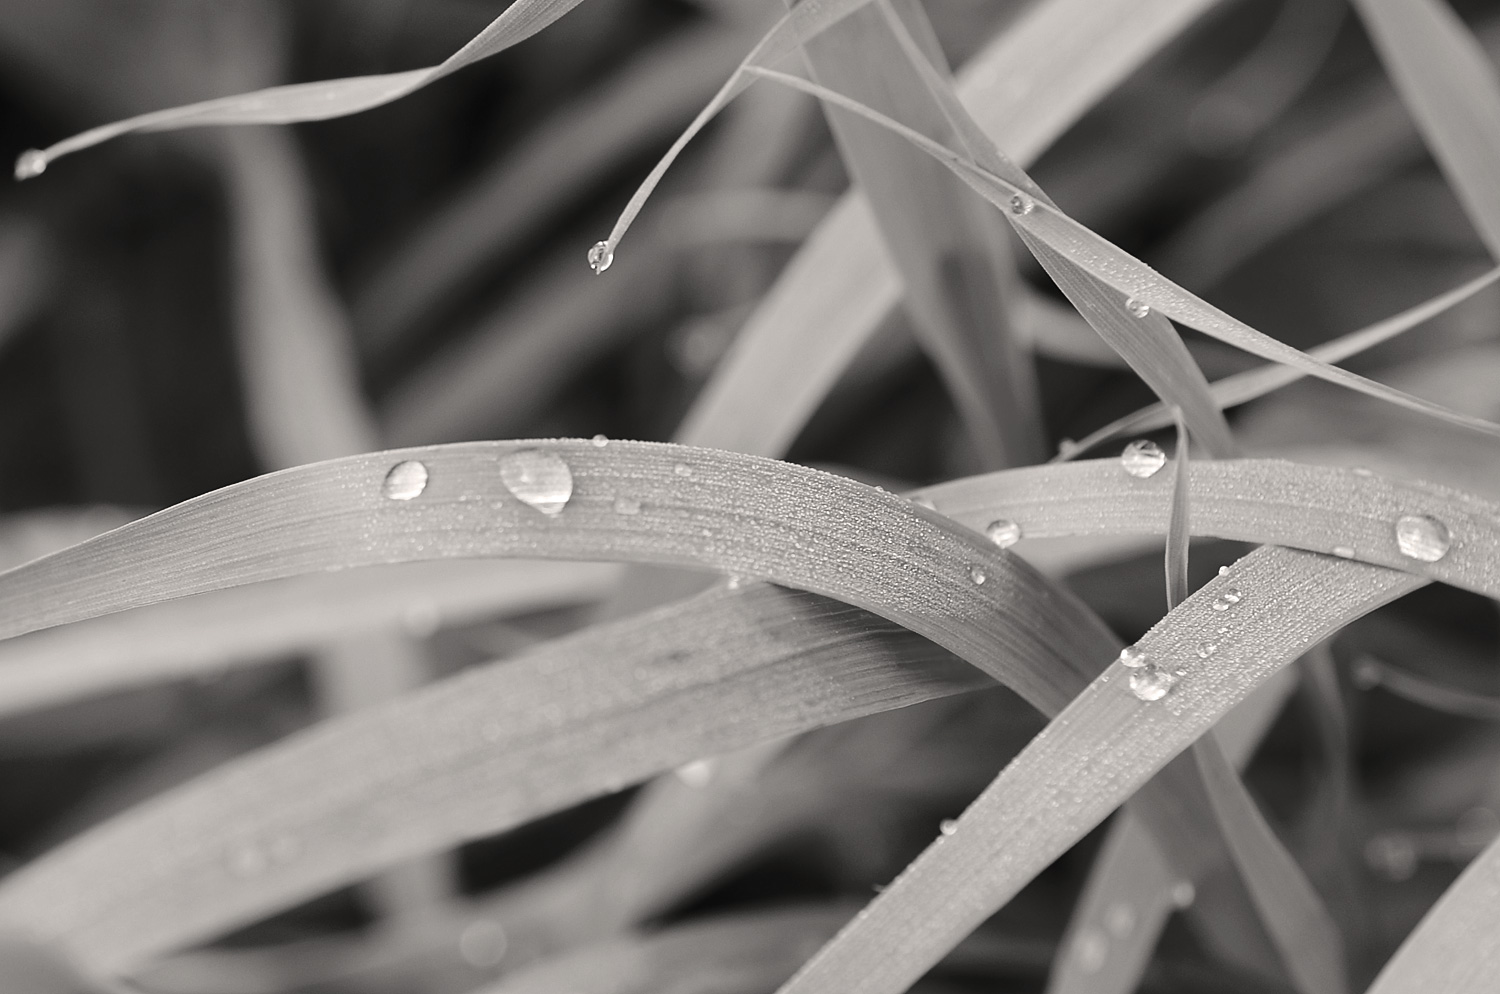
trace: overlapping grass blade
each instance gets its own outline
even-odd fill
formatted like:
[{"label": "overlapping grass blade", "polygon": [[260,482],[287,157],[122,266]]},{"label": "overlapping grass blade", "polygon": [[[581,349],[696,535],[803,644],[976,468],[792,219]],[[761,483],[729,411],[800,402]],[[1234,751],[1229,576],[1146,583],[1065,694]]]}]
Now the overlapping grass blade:
[{"label": "overlapping grass blade", "polygon": [[1482,46],[1445,0],[1353,0],[1391,78],[1408,107],[1431,152],[1444,171],[1491,256],[1500,261],[1500,79]]},{"label": "overlapping grass blade", "polygon": [[[1423,584],[1421,579],[1391,570],[1288,549],[1265,547],[1253,553],[1165,617],[1137,645],[1150,656],[1188,668],[1171,695],[1156,703],[1137,700],[1126,688],[1126,669],[1114,663],[1031,743],[963,814],[952,834],[940,838],[781,990],[785,994],[856,990],[869,994],[900,994],[964,936],[1111,811],[1157,769],[1188,746],[1259,683],[1292,661],[1305,647],[1365,613]],[[1209,606],[1231,584],[1245,593],[1225,633],[1220,632],[1225,615]],[[1208,638],[1217,638],[1221,650],[1207,660],[1198,660],[1195,646]]]},{"label": "overlapping grass blade", "polygon": [[22,154],[16,168],[18,178],[28,178],[42,172],[50,161],[128,133],[214,125],[247,124],[278,124],[334,118],[377,107],[407,95],[440,78],[525,40],[576,7],[583,0],[517,0],[461,49],[436,66],[402,72],[287,85],[147,113],[88,130],[43,149]]},{"label": "overlapping grass blade", "polygon": [[1358,672],[1361,682],[1374,686],[1379,686],[1394,695],[1440,712],[1468,718],[1491,721],[1500,720],[1500,698],[1459,689],[1366,657],[1360,663]]},{"label": "overlapping grass blade", "polygon": [[[899,299],[899,278],[883,247],[867,204],[850,194],[837,205],[787,268],[746,326],[678,431],[679,441],[769,455],[782,453],[849,362]],[[981,126],[1018,164],[1028,164],[1077,118],[1215,1],[1211,0],[1131,0],[1102,7],[1093,0],[1045,0],[1030,8],[959,73],[958,92]]]},{"label": "overlapping grass blade", "polygon": [[[1099,280],[1143,305],[1247,352],[1305,371],[1308,375],[1492,436],[1500,436],[1500,424],[1458,413],[1329,364],[1254,329],[1180,287],[1039,198],[1028,212],[1011,212],[1017,224]],[[752,67],[747,71],[803,91],[890,128],[946,164],[1001,210],[1009,210],[1015,197],[1029,197],[1028,190],[998,176],[897,122],[843,95],[784,73]]]},{"label": "overlapping grass blade", "polygon": [[1165,547],[1165,572],[1168,610],[1174,608],[1188,597],[1189,542],[1191,513],[1189,487],[1189,435],[1178,408],[1171,410],[1177,425],[1176,443],[1173,460],[1173,483]]}]

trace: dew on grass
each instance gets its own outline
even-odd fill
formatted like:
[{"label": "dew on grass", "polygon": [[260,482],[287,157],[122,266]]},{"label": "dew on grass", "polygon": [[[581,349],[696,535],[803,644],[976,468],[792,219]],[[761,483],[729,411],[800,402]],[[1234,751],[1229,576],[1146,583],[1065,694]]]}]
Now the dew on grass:
[{"label": "dew on grass", "polygon": [[682,765],[675,770],[676,777],[684,784],[695,789],[700,789],[707,786],[711,781],[714,775],[714,762],[710,759],[699,759]]},{"label": "dew on grass", "polygon": [[1146,317],[1150,314],[1150,305],[1135,298],[1128,298],[1125,303],[1126,308],[1135,318],[1142,319]]},{"label": "dew on grass", "polygon": [[1034,209],[1035,205],[1032,199],[1022,194],[1016,193],[1010,199],[1009,204],[1011,213],[1015,215],[1022,216],[1030,214]]},{"label": "dew on grass", "polygon": [[985,534],[995,545],[1001,548],[1009,548],[1015,545],[1022,536],[1022,529],[1016,522],[1006,519],[998,519],[993,521],[986,527]]},{"label": "dew on grass", "polygon": [[1137,478],[1149,478],[1162,469],[1166,461],[1166,453],[1155,443],[1148,440],[1137,440],[1128,444],[1122,452],[1120,459],[1121,466],[1128,475]]},{"label": "dew on grass", "polygon": [[1446,556],[1451,546],[1451,535],[1448,528],[1440,521],[1427,515],[1404,515],[1396,521],[1395,534],[1399,551],[1406,557],[1424,562],[1437,562]]},{"label": "dew on grass", "polygon": [[500,468],[502,482],[516,498],[547,515],[559,515],[566,506],[573,493],[573,478],[567,463],[556,454],[537,449],[523,449],[508,454],[501,459]]},{"label": "dew on grass", "polygon": [[942,835],[947,836],[951,836],[957,831],[957,821],[954,819],[945,819],[940,822],[939,828]]},{"label": "dew on grass", "polygon": [[1121,650],[1118,660],[1124,667],[1135,669],[1145,666],[1150,661],[1146,653],[1135,645],[1130,645]]},{"label": "dew on grass", "polygon": [[969,568],[969,577],[975,585],[982,585],[987,582],[988,577],[985,571],[979,565],[974,565]]},{"label": "dew on grass", "polygon": [[588,250],[588,261],[591,268],[596,275],[604,273],[612,265],[614,254],[607,241],[599,241]]},{"label": "dew on grass", "polygon": [[1150,702],[1162,699],[1171,689],[1177,678],[1169,672],[1150,663],[1132,672],[1129,684],[1132,693],[1140,700]]},{"label": "dew on grass", "polygon": [[1219,595],[1212,604],[1213,610],[1220,612],[1228,611],[1242,600],[1243,596],[1240,590],[1234,587],[1226,587]]},{"label": "dew on grass", "polygon": [[418,496],[425,490],[429,477],[428,469],[422,462],[414,460],[405,460],[394,465],[385,476],[382,486],[382,493],[388,499],[406,501],[411,500]]},{"label": "dew on grass", "polygon": [[623,496],[619,496],[615,498],[613,505],[614,511],[619,514],[632,516],[640,514],[641,508],[641,504],[639,500],[632,498]]},{"label": "dew on grass", "polygon": [[602,433],[599,433],[592,436],[591,441],[592,445],[597,448],[605,448],[609,443],[609,437]]},{"label": "dew on grass", "polygon": [[17,181],[23,181],[41,175],[46,169],[49,163],[45,153],[37,149],[29,149],[19,154],[14,165],[14,176]]},{"label": "dew on grass", "polygon": [[1346,559],[1352,559],[1355,555],[1355,551],[1352,547],[1346,546],[1335,546],[1332,551],[1335,556]]},{"label": "dew on grass", "polygon": [[1211,657],[1218,651],[1218,647],[1216,643],[1209,641],[1204,641],[1199,644],[1197,648],[1197,655],[1201,658],[1205,659]]}]

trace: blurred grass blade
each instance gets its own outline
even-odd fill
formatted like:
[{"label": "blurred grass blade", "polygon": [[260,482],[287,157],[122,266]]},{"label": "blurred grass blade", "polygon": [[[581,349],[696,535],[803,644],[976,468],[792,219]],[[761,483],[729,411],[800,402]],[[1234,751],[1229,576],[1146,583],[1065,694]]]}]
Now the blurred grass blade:
[{"label": "blurred grass blade", "polygon": [[[1363,614],[1422,585],[1422,580],[1382,568],[1267,546],[1251,554],[1169,614],[1137,644],[1149,656],[1188,668],[1174,690],[1161,701],[1141,701],[1125,687],[1128,671],[1116,661],[1036,737],[961,816],[954,831],[935,842],[781,990],[781,994],[812,994],[857,990],[864,994],[899,994],[924,974],[952,947],[1101,820],[1160,767],[1191,744],[1254,688],[1301,653],[1306,638],[1322,638]],[[1245,592],[1226,634],[1217,631],[1226,615],[1207,606],[1231,584]],[[1200,661],[1192,646],[1216,637],[1221,651]]]},{"label": "blurred grass blade", "polygon": [[1500,720],[1500,697],[1459,689],[1369,658],[1361,661],[1358,671],[1361,681],[1380,687],[1398,697],[1443,713],[1479,720],[1490,721]]},{"label": "blurred grass blade", "polygon": [[[1458,413],[1329,364],[1254,329],[1180,287],[1039,198],[1028,212],[1011,212],[1016,223],[1058,253],[1074,261],[1091,275],[1145,306],[1247,352],[1305,371],[1309,375],[1484,434],[1500,437],[1500,424]],[[753,67],[749,71],[855,112],[900,134],[970,181],[972,186],[1001,210],[1009,210],[1014,196],[1028,197],[1027,190],[978,166],[911,129],[843,95],[787,74]]]},{"label": "blurred grass blade", "polygon": [[[882,244],[868,205],[854,192],[841,200],[786,268],[742,332],[675,435],[679,441],[767,455],[781,455],[854,356],[899,299],[899,277]],[[1022,166],[1034,160],[1063,131],[1216,0],[1126,0],[1102,6],[1094,0],[1041,0],[1027,9],[959,73],[958,93],[986,132]]]},{"label": "blurred grass blade", "polygon": [[214,125],[249,124],[277,124],[328,119],[360,112],[394,101],[468,65],[510,47],[539,32],[578,5],[583,0],[514,0],[508,8],[468,43],[439,65],[402,72],[279,86],[147,113],[85,131],[41,150],[24,153],[17,161],[16,174],[21,180],[41,173],[50,161],[130,132],[159,131]]},{"label": "blurred grass blade", "polygon": [[1227,842],[1235,864],[1297,988],[1305,994],[1340,994],[1348,990],[1344,957],[1344,944],[1339,929],[1305,874],[1283,846],[1216,741],[1205,737],[1192,746],[1221,833]]},{"label": "blurred grass blade", "polygon": [[[1388,341],[1463,302],[1500,279],[1500,268],[1495,268],[1461,285],[1397,314],[1308,350],[1307,355],[1326,362],[1336,363]],[[1223,410],[1260,398],[1307,376],[1304,371],[1277,363],[1230,375],[1211,384],[1210,389],[1215,403]],[[1065,459],[1080,455],[1091,448],[1122,436],[1153,431],[1171,424],[1172,418],[1165,404],[1157,403],[1112,422],[1079,441],[1076,447],[1058,458]]]},{"label": "blurred grass blade", "polygon": [[[1019,282],[1002,223],[940,165],[892,134],[835,108],[824,107],[843,160],[874,214],[888,253],[900,273],[913,330],[940,371],[984,466],[991,468],[1039,462],[1044,450],[1035,379],[1028,355],[1017,347],[1013,318]],[[944,81],[934,91],[915,67],[936,73],[929,60],[943,58],[920,5],[904,0],[899,14],[884,0],[874,9],[866,7],[803,46],[812,77],[889,112],[937,140],[951,139],[951,127],[938,94],[952,95]],[[909,30],[921,33],[923,50],[908,62],[902,48],[913,44]]]},{"label": "blurred grass blade", "polygon": [[1491,256],[1500,262],[1500,77],[1476,38],[1445,0],[1353,0],[1391,78]]},{"label": "blurred grass blade", "polygon": [[1189,453],[1188,434],[1179,409],[1174,408],[1172,412],[1176,422],[1177,431],[1173,462],[1173,485],[1165,547],[1165,568],[1168,611],[1187,599],[1189,588],[1188,570],[1189,564],[1190,510],[1189,477]]}]

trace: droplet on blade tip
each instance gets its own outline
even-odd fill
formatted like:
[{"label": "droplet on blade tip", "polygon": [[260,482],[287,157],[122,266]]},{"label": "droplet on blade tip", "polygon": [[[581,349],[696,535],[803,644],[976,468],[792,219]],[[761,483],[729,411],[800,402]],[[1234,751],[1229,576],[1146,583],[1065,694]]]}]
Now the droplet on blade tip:
[{"label": "droplet on blade tip", "polygon": [[602,274],[611,267],[614,257],[614,253],[608,240],[596,242],[588,251],[588,261],[591,269],[597,275]]},{"label": "droplet on blade tip", "polygon": [[46,154],[40,150],[32,148],[19,154],[14,165],[14,176],[17,181],[22,181],[33,178],[42,174],[48,166],[49,160]]}]

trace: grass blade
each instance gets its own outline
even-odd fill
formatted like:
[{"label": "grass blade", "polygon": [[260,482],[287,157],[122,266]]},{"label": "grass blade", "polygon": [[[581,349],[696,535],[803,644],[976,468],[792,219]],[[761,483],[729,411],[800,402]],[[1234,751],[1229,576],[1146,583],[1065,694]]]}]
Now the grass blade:
[{"label": "grass blade", "polygon": [[1444,171],[1491,256],[1500,261],[1500,80],[1481,45],[1451,7],[1442,0],[1353,0],[1383,62],[1433,154]]},{"label": "grass blade", "polygon": [[1489,721],[1500,720],[1500,698],[1451,687],[1444,684],[1366,657],[1359,665],[1358,673],[1361,683],[1381,687],[1394,695],[1437,711],[1457,716]]},{"label": "grass blade", "polygon": [[1190,513],[1189,498],[1189,457],[1188,432],[1182,420],[1180,410],[1174,408],[1172,412],[1177,424],[1176,444],[1173,462],[1173,483],[1165,547],[1165,567],[1168,611],[1187,599],[1189,588],[1188,572],[1189,560]]}]

